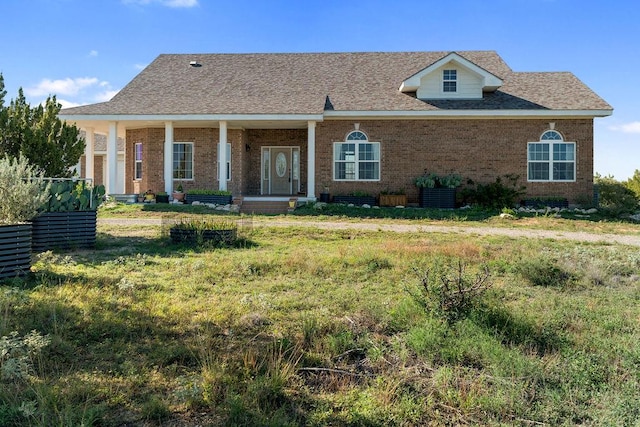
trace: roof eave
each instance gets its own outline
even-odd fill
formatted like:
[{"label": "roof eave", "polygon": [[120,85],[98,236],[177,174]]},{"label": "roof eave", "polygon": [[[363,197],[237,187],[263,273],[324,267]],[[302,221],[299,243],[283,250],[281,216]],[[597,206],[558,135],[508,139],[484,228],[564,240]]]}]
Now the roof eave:
[{"label": "roof eave", "polygon": [[546,117],[561,118],[585,118],[606,117],[612,115],[613,109],[599,109],[597,110],[439,110],[417,111],[325,111],[324,117],[330,119],[353,119],[357,118],[370,119],[378,118],[381,119],[408,119],[431,118],[498,118],[502,119],[517,118],[542,118]]},{"label": "roof eave", "polygon": [[226,121],[243,120],[262,121],[285,120],[323,121],[323,114],[164,114],[160,115],[150,114],[75,114],[66,115],[60,112],[59,119],[69,121],[107,121],[111,122],[126,121],[185,121]]}]

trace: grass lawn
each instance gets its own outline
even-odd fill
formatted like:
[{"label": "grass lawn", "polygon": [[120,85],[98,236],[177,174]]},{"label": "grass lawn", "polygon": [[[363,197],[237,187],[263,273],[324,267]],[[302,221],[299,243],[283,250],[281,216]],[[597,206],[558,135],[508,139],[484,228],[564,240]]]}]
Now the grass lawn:
[{"label": "grass lawn", "polygon": [[[33,276],[0,283],[0,425],[120,426],[125,425],[351,426],[426,425],[636,425],[640,412],[640,248],[615,245],[491,236],[474,238],[448,233],[397,233],[299,228],[244,227],[236,245],[193,247],[172,244],[160,226],[100,225],[96,251],[48,252],[34,258]],[[155,217],[167,213],[120,208],[100,213],[106,217]],[[638,225],[620,224],[603,231],[625,232],[638,233]],[[574,226],[554,221],[550,226],[568,230]],[[489,216],[474,224],[494,224]]]}]

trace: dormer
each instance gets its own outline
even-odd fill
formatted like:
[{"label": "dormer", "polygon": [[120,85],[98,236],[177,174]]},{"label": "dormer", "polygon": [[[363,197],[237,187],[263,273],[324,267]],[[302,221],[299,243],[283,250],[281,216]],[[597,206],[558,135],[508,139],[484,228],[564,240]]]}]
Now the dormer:
[{"label": "dormer", "polygon": [[503,83],[501,79],[454,52],[452,52],[402,82],[399,91],[407,93],[415,92],[418,99],[482,99],[483,92],[492,92],[498,89]]}]

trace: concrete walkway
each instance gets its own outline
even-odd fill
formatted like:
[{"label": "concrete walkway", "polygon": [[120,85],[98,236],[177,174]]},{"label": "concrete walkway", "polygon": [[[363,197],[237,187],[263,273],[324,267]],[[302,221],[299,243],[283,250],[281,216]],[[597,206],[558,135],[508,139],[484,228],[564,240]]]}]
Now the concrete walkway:
[{"label": "concrete walkway", "polygon": [[[467,226],[421,224],[391,223],[340,221],[304,221],[279,217],[268,217],[253,217],[251,221],[254,227],[309,227],[321,229],[330,229],[397,232],[404,233],[452,233],[471,236],[487,236],[492,235],[519,238],[523,237],[530,238],[568,240],[606,244],[620,244],[640,247],[640,235],[607,234],[591,233],[584,231],[565,231],[549,230]],[[162,218],[99,218],[97,224],[126,225],[162,225]]]}]

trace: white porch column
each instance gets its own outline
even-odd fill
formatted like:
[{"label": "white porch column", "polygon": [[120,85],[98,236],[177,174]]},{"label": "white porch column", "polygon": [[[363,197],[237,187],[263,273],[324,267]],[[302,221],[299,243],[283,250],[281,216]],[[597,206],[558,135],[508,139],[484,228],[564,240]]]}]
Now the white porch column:
[{"label": "white porch column", "polygon": [[94,157],[95,143],[94,128],[90,127],[85,129],[85,163],[84,178],[94,180]]},{"label": "white porch column", "polygon": [[219,152],[218,164],[219,164],[218,168],[219,190],[223,191],[227,190],[226,158],[227,158],[227,121],[219,121],[219,147],[218,154]]},{"label": "white porch column", "polygon": [[114,194],[117,186],[117,122],[109,122],[107,141],[107,171],[106,194]]},{"label": "white porch column", "polygon": [[165,122],[165,131],[164,154],[164,178],[165,186],[164,190],[167,194],[171,194],[173,190],[173,142],[174,137],[173,132],[173,122]]},{"label": "white porch column", "polygon": [[315,198],[315,159],[316,155],[315,150],[315,137],[316,121],[308,121],[308,130],[307,153],[308,164],[307,167],[307,198]]}]

